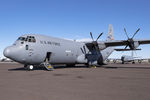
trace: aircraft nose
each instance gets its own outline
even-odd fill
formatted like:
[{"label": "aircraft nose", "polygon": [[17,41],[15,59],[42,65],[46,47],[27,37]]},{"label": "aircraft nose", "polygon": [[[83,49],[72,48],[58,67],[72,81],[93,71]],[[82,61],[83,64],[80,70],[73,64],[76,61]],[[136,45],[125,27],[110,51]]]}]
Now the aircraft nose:
[{"label": "aircraft nose", "polygon": [[3,51],[4,56],[9,58],[11,53],[10,54],[11,50],[10,47],[6,47],[8,48],[5,48],[4,53]]},{"label": "aircraft nose", "polygon": [[10,46],[6,48],[5,48],[3,52],[3,55],[6,57],[11,59],[12,60],[20,62],[25,60],[24,55],[21,54],[24,54],[23,49],[24,51],[24,47],[22,46]]}]

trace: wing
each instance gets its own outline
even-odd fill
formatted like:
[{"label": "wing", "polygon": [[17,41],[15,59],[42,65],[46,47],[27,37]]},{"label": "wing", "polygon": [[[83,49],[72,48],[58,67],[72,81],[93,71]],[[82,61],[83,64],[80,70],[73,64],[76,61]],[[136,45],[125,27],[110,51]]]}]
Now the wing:
[{"label": "wing", "polygon": [[106,47],[115,46],[123,46],[128,44],[128,41],[124,40],[116,40],[112,41],[108,41],[104,42],[104,43]]},{"label": "wing", "polygon": [[148,40],[140,40],[138,41],[140,45],[141,44],[150,44],[150,39]]},{"label": "wing", "polygon": [[[106,47],[115,46],[124,46],[128,45],[130,41],[126,40],[121,40],[117,41],[118,40],[114,41],[108,41],[104,42],[104,43]],[[132,42],[138,42],[139,45],[144,44],[150,44],[150,39],[146,40],[136,40]]]},{"label": "wing", "polygon": [[[123,51],[136,50],[140,50],[142,49],[137,49],[138,46],[142,44],[150,44],[150,39],[144,40],[137,40],[130,39],[126,40],[118,40],[108,41],[104,41],[94,42],[96,41],[90,42],[85,42],[85,44],[89,50],[90,51],[92,52],[93,50],[96,51],[102,50],[108,47],[119,46],[127,46],[123,49],[116,49],[116,51]],[[129,49],[126,48],[129,46]]]}]

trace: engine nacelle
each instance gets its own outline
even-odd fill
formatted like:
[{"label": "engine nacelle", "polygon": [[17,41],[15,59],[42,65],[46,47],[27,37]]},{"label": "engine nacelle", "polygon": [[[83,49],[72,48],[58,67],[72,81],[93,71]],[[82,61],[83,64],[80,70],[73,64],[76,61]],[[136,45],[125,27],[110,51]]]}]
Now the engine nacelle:
[{"label": "engine nacelle", "polygon": [[138,48],[139,46],[139,45],[138,41],[134,41],[134,49]]},{"label": "engine nacelle", "polygon": [[98,43],[98,46],[100,50],[104,50],[106,47],[106,46],[103,42],[99,42],[101,43]]}]

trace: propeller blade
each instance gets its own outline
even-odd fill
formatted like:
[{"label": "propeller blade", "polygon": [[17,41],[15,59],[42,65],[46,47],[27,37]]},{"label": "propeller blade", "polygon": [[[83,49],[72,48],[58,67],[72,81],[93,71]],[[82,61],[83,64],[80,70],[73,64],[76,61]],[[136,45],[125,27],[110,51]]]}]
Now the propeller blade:
[{"label": "propeller blade", "polygon": [[86,50],[85,46],[83,46],[85,54],[86,54]]},{"label": "propeller blade", "polygon": [[94,39],[91,31],[90,34],[90,35],[93,41],[94,41]]},{"label": "propeller blade", "polygon": [[84,52],[82,48],[80,48],[83,54],[84,54]]},{"label": "propeller blade", "polygon": [[103,35],[103,31],[97,38],[96,41]]},{"label": "propeller blade", "polygon": [[128,45],[125,45],[127,46],[123,49],[127,49]]},{"label": "propeller blade", "polygon": [[134,37],[140,29],[139,27],[136,32],[134,34],[132,38],[133,40]]},{"label": "propeller blade", "polygon": [[124,29],[125,33],[128,39],[129,39],[129,37],[125,28]]}]

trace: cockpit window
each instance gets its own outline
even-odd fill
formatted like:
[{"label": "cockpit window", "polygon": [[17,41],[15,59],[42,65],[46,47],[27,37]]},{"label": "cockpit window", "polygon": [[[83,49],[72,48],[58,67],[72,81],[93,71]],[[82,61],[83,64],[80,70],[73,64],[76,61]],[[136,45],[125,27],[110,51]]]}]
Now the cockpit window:
[{"label": "cockpit window", "polygon": [[36,40],[34,36],[28,36],[26,37],[19,37],[17,40],[29,42],[36,42]]},{"label": "cockpit window", "polygon": [[26,38],[24,37],[19,37],[17,40],[25,41]]},{"label": "cockpit window", "polygon": [[35,37],[33,36],[27,36],[26,41],[31,42],[36,42]]}]

